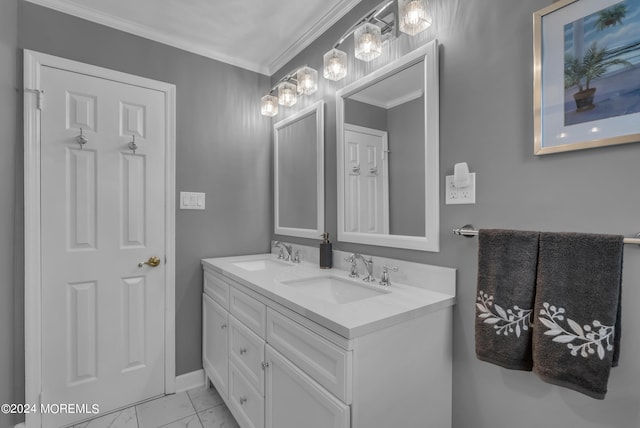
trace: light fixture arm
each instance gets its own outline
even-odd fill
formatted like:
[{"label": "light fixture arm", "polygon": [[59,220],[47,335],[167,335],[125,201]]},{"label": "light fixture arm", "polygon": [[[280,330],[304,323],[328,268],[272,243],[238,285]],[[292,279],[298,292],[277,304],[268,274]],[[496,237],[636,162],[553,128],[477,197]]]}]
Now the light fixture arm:
[{"label": "light fixture arm", "polygon": [[277,89],[278,85],[279,85],[284,82],[289,82],[297,85],[297,73],[302,69],[308,66],[307,65],[307,64],[300,66],[287,73],[275,83],[269,92],[269,94],[273,94]]},{"label": "light fixture arm", "polygon": [[[396,20],[397,22],[398,9],[396,0],[384,0],[364,15],[342,35],[334,45],[334,49],[338,48],[346,39],[350,37],[359,26],[366,22],[370,22],[374,21],[382,23],[385,25],[381,30],[383,36],[391,31],[394,31],[394,36],[397,36],[397,29]],[[388,9],[390,5],[394,5],[394,21],[389,23],[380,19],[379,16],[382,12]]]}]

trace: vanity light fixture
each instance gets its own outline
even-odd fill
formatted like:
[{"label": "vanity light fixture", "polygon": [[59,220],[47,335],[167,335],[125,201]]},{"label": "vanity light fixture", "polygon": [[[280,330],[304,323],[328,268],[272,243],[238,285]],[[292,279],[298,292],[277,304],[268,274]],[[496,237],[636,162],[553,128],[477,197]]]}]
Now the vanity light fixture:
[{"label": "vanity light fixture", "polygon": [[269,94],[262,97],[261,102],[261,115],[272,117],[278,115],[278,98],[275,96]]},{"label": "vanity light fixture", "polygon": [[297,100],[297,86],[289,82],[286,81],[281,83],[277,86],[278,100],[280,105],[288,106],[292,106],[296,104]]},{"label": "vanity light fixture", "polygon": [[347,76],[347,54],[337,48],[350,36],[354,34],[355,58],[365,61],[370,61],[380,56],[382,49],[382,44],[389,39],[398,36],[398,30],[413,36],[429,28],[432,22],[432,18],[429,9],[428,0],[385,0],[372,9],[347,30],[344,34],[336,43],[331,50],[324,54],[323,75],[326,79],[337,81]]},{"label": "vanity light fixture", "polygon": [[305,66],[298,70],[296,74],[297,86],[297,93],[300,94],[308,95],[312,94],[316,92],[318,88],[318,73],[315,69]]},{"label": "vanity light fixture", "polygon": [[261,115],[272,117],[278,115],[278,105],[287,106],[292,106],[297,103],[298,95],[311,95],[317,91],[318,85],[317,71],[314,69],[305,65],[305,66],[298,68],[282,77],[271,89],[268,94],[261,98]]},{"label": "vanity light fixture", "polygon": [[323,74],[324,78],[335,81],[342,79],[347,76],[347,54],[343,51],[335,48],[324,54],[323,69]]},{"label": "vanity light fixture", "polygon": [[366,22],[359,26],[354,32],[355,57],[361,60],[368,62],[380,56],[382,52],[382,41],[381,28],[373,23]]},{"label": "vanity light fixture", "polygon": [[398,0],[399,14],[399,29],[400,31],[413,36],[425,30],[431,26],[432,20],[428,5],[428,0]]}]

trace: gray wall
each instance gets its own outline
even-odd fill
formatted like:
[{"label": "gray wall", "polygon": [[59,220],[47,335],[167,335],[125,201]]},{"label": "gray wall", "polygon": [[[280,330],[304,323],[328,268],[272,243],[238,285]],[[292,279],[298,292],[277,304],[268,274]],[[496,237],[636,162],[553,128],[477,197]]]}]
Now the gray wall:
[{"label": "gray wall", "polygon": [[424,120],[424,96],[397,106],[388,110],[387,118],[389,145],[389,195],[390,233],[396,235],[425,236],[425,180],[416,180],[415,177],[425,177]]},{"label": "gray wall", "polygon": [[387,131],[387,110],[373,105],[350,99],[345,99],[344,108],[344,122],[350,124],[385,131]]},{"label": "gray wall", "polygon": [[[269,79],[265,76],[225,64],[22,1],[19,5],[18,24],[18,47],[29,49],[175,84],[177,88],[177,191],[206,192],[206,211],[176,211],[176,370],[178,375],[201,369],[201,297],[202,287],[201,258],[268,251],[272,225],[271,202],[269,197],[271,170],[270,121],[259,114],[259,98],[268,91]],[[3,157],[2,162],[12,163]],[[17,165],[20,175],[23,168]]]},{"label": "gray wall", "polygon": [[[538,157],[533,155],[532,82],[532,12],[552,4],[552,0],[487,0],[483,1],[431,0],[435,15],[433,29],[411,41],[399,41],[400,54],[435,37],[440,43],[440,87],[441,251],[437,253],[398,250],[336,242],[333,248],[457,268],[457,301],[454,311],[453,363],[453,428],[600,428],[604,427],[627,428],[640,426],[640,313],[634,306],[640,299],[640,248],[629,246],[625,248],[622,349],[620,366],[612,370],[607,398],[603,401],[594,400],[575,392],[543,383],[531,373],[510,371],[476,360],[474,346],[474,305],[476,296],[477,240],[454,237],[450,229],[469,223],[482,228],[504,228],[624,234],[628,236],[640,231],[639,213],[640,143]],[[306,103],[323,97],[327,104],[326,139],[326,206],[327,230],[336,237],[335,91],[385,62],[375,62],[371,65],[355,64],[350,62],[350,77],[336,83],[321,79],[319,92]],[[378,0],[364,0],[353,11],[273,76],[274,81],[294,67],[305,64],[321,70],[323,56],[354,21],[376,4]],[[453,165],[464,160],[477,175],[478,190],[476,205],[444,205],[444,176],[453,174]],[[353,52],[349,41],[344,49]],[[315,241],[294,240],[310,244]]]},{"label": "gray wall", "polygon": [[[16,85],[17,58],[16,54],[17,40],[16,0],[5,0],[0,3],[0,197],[2,201],[0,205],[0,341],[2,348],[0,352],[0,403],[13,403],[22,401],[16,399],[14,376],[16,363],[14,342],[16,335],[14,321],[18,316],[14,308],[14,240],[18,232],[14,231],[14,219],[16,195],[16,174],[20,167],[16,167],[17,137],[16,110],[17,112],[18,95],[14,89]],[[13,416],[0,413],[0,427],[11,427],[15,421]]]}]

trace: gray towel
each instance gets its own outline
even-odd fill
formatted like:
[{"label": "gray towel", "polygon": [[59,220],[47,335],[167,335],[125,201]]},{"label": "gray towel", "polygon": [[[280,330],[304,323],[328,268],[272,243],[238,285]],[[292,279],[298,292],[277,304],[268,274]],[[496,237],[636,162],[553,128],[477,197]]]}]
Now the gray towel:
[{"label": "gray towel", "polygon": [[539,232],[500,230],[485,230],[479,230],[478,271],[475,332],[476,355],[478,359],[510,369],[531,371],[532,365],[531,330],[532,312],[535,295],[536,273]]},{"label": "gray towel", "polygon": [[544,381],[575,390],[597,399],[604,399],[611,367],[618,363],[620,332],[620,307],[623,243],[623,236],[566,233],[541,233],[535,304],[533,343],[534,372]]}]

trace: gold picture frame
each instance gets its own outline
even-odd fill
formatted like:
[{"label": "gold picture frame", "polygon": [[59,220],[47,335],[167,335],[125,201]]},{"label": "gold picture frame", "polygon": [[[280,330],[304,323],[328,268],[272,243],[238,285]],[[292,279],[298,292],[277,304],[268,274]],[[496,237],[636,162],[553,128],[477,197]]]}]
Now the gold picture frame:
[{"label": "gold picture frame", "polygon": [[640,31],[626,31],[632,26],[640,28],[640,3],[636,0],[559,0],[533,14],[534,44],[533,48],[534,60],[534,154],[540,155],[627,143],[640,142]]}]

